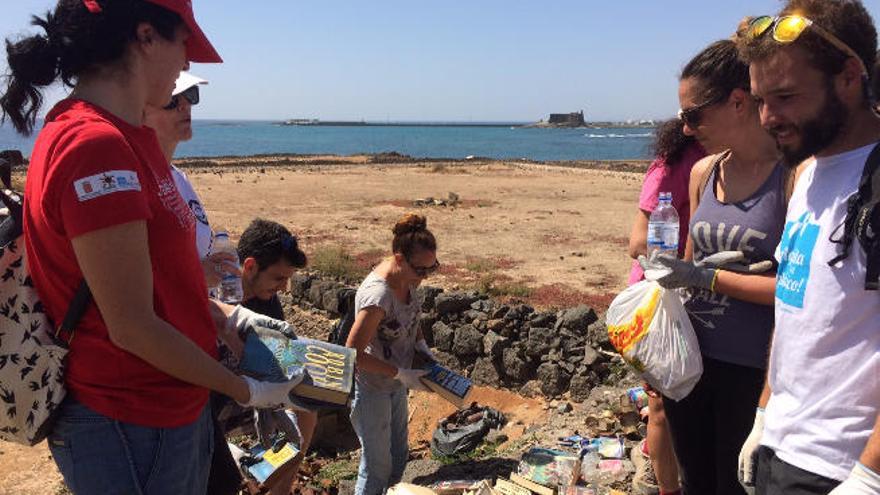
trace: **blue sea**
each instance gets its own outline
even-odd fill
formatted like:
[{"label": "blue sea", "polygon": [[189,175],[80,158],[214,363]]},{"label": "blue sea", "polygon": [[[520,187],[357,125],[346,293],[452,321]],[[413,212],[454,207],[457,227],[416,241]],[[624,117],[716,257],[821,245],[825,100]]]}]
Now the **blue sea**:
[{"label": "blue sea", "polygon": [[[178,147],[177,156],[186,157],[237,156],[284,153],[301,154],[335,154],[344,155],[393,151],[419,158],[465,158],[469,155],[501,159],[521,158],[544,161],[647,159],[653,128],[592,128],[560,129],[520,128],[513,124],[495,127],[460,125],[430,126],[426,125],[386,126],[284,126],[269,121],[222,121],[196,120],[194,124],[194,138]],[[7,125],[0,126],[0,149],[19,149],[29,157],[34,138],[21,138]]]}]

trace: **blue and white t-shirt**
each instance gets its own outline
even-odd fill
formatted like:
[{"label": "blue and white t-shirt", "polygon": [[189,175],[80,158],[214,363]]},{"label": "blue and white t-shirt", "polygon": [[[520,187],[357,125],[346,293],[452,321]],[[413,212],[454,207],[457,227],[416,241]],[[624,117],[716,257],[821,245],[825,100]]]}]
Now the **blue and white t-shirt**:
[{"label": "blue and white t-shirt", "polygon": [[860,455],[872,431],[880,405],[880,292],[864,290],[866,256],[857,240],[851,245],[849,257],[834,266],[827,265],[838,253],[840,246],[829,239],[839,237],[846,214],[847,200],[857,189],[865,162],[873,145],[815,160],[806,167],[795,188],[789,204],[784,232],[776,254],[778,262],[774,334],[770,362],[769,378],[772,394],[766,409],[762,444],[772,448],[783,461],[810,472],[838,480],[845,479]]},{"label": "blue and white t-shirt", "polygon": [[197,194],[185,174],[179,169],[172,165],[171,170],[175,184],[180,195],[192,212],[196,220],[196,246],[200,259],[205,259],[210,253],[212,242],[212,231],[204,208]]}]

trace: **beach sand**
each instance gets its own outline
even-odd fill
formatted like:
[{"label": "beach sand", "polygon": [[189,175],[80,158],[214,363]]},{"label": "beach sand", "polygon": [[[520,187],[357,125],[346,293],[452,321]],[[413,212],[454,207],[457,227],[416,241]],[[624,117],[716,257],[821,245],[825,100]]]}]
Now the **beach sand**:
[{"label": "beach sand", "polygon": [[[413,211],[427,216],[429,226],[439,242],[438,256],[444,268],[425,283],[451,288],[467,288],[487,279],[515,294],[528,286],[537,305],[568,306],[577,301],[607,306],[609,297],[623,288],[632,262],[625,253],[641,181],[641,173],[505,162],[435,162],[407,164],[349,164],[288,167],[254,166],[227,168],[241,160],[230,160],[222,166],[184,168],[205,204],[212,226],[227,228],[235,239],[255,215],[283,223],[302,239],[302,247],[308,255],[340,245],[361,263],[371,264],[390,251],[392,225],[404,212]],[[458,206],[413,206],[413,201],[424,197],[447,199],[451,191],[461,199]]]},{"label": "beach sand", "polygon": [[[603,311],[612,297],[623,288],[632,262],[625,253],[641,181],[641,173],[613,171],[619,164],[579,164],[568,166],[503,162],[455,162],[369,163],[377,157],[335,157],[279,158],[263,157],[180,161],[203,201],[213,227],[226,227],[236,238],[254,216],[280,221],[301,237],[303,250],[311,256],[330,248],[341,246],[361,263],[368,265],[390,251],[392,225],[405,211],[424,213],[439,242],[438,257],[444,265],[441,273],[426,283],[450,288],[471,286],[487,279],[517,295],[522,287],[529,288],[528,300],[542,306],[567,306],[586,302]],[[0,495],[62,493],[61,482],[45,443],[32,449],[0,442]],[[426,197],[447,198],[451,191],[460,197],[460,205],[413,207],[413,200]],[[625,168],[645,168],[643,162]],[[423,422],[429,418],[413,417],[415,423]]]}]

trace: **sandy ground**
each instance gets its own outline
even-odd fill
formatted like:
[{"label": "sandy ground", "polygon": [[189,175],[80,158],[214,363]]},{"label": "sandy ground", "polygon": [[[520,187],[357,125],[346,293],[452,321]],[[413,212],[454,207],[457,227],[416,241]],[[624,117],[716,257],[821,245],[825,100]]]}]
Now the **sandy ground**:
[{"label": "sandy ground", "polygon": [[[304,250],[309,253],[327,246],[342,246],[353,255],[390,252],[391,227],[404,212],[415,211],[425,215],[439,242],[438,256],[445,268],[429,283],[454,287],[476,271],[490,270],[516,284],[525,284],[535,289],[553,287],[597,296],[607,305],[608,297],[623,287],[631,263],[625,252],[640,185],[641,174],[554,166],[494,162],[474,165],[431,163],[418,165],[312,166],[298,169],[263,167],[245,169],[191,168],[186,171],[204,202],[213,225],[227,227],[235,238],[255,215],[282,222],[301,237]],[[447,198],[451,191],[461,198],[460,206],[413,207],[415,198]]]},{"label": "sandy ground", "polygon": [[[392,225],[405,211],[417,211],[425,215],[440,244],[438,255],[445,269],[428,283],[450,287],[465,284],[474,276],[489,271],[510,281],[544,291],[544,304],[565,306],[578,301],[602,306],[623,287],[631,264],[625,251],[642,175],[637,173],[547,165],[498,162],[464,163],[367,164],[371,157],[312,158],[303,164],[290,163],[297,160],[268,158],[213,160],[208,164],[195,160],[186,171],[203,201],[213,226],[227,228],[236,238],[255,215],[283,223],[300,236],[306,254],[330,246],[342,246],[353,255],[389,252]],[[45,443],[32,449],[0,442],[0,495],[60,494],[65,491]],[[479,389],[479,400],[519,419],[525,426],[542,420],[541,401],[521,398],[509,392]],[[414,400],[411,441],[426,440],[436,421],[453,410],[443,400]],[[462,199],[457,207],[412,207],[413,200],[426,197],[447,198],[451,191]]]}]

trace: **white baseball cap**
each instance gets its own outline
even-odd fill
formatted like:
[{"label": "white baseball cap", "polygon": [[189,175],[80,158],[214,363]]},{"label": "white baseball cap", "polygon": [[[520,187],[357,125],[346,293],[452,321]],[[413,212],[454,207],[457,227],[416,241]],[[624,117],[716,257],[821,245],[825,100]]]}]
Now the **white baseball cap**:
[{"label": "white baseball cap", "polygon": [[181,71],[179,76],[175,83],[175,87],[171,96],[175,96],[194,86],[199,85],[208,84],[208,81],[185,71]]}]

